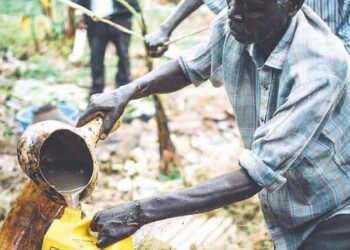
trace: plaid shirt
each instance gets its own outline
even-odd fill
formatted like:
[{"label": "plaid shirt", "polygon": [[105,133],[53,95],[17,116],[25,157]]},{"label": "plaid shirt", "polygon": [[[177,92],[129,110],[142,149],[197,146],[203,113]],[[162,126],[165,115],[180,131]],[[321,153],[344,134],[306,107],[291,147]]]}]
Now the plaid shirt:
[{"label": "plaid shirt", "polygon": [[341,38],[349,53],[350,51],[350,0],[305,0],[305,3],[311,7],[328,25],[331,29],[337,36]]},{"label": "plaid shirt", "polygon": [[[328,25],[331,29],[343,42],[349,53],[350,51],[350,0],[305,0],[305,3],[311,7]],[[226,0],[204,0],[204,2],[213,13],[217,14],[227,6]]]},{"label": "plaid shirt", "polygon": [[196,85],[210,79],[215,87],[223,84],[233,107],[240,132],[246,149],[240,156],[240,166],[248,171],[249,175],[263,188],[259,195],[263,212],[267,226],[277,249],[297,249],[320,222],[339,214],[350,214],[350,92],[349,88],[350,76],[350,58],[343,45],[324,22],[305,4],[293,19],[288,29],[267,60],[264,61],[254,45],[246,46],[237,42],[228,32],[226,12],[222,12],[213,22],[211,35],[207,42],[201,44],[184,56],[177,59],[185,75]]}]

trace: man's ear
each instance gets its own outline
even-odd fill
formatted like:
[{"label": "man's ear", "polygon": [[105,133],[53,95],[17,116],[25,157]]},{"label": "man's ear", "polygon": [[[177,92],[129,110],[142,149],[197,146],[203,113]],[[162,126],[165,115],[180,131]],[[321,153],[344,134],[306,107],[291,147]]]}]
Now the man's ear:
[{"label": "man's ear", "polygon": [[304,0],[289,0],[289,16],[291,16],[291,17],[295,15],[299,10],[302,6],[304,2]]}]

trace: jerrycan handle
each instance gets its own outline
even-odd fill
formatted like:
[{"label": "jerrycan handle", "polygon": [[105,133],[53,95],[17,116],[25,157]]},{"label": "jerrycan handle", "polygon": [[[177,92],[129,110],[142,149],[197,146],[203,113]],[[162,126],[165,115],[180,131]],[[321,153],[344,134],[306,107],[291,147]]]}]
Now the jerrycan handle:
[{"label": "jerrycan handle", "polygon": [[86,235],[97,236],[95,233],[90,230],[90,225],[93,218],[93,216],[90,216],[86,217],[80,221],[76,223],[75,230],[75,231],[83,233]]},{"label": "jerrycan handle", "polygon": [[[98,114],[95,118],[90,121],[83,126],[77,129],[80,131],[81,136],[87,140],[91,141],[93,143],[97,143],[97,142],[99,139],[100,131],[103,121],[103,114]],[[120,126],[121,122],[121,117],[120,119],[116,121],[111,131],[111,133],[117,130]]]}]

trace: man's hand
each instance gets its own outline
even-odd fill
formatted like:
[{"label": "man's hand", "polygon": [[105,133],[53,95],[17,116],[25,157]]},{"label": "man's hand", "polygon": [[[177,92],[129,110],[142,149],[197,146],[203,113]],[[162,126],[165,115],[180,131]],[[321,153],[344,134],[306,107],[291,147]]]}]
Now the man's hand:
[{"label": "man's hand", "polygon": [[149,56],[154,57],[159,57],[163,55],[168,49],[168,48],[169,47],[164,44],[169,40],[169,36],[167,32],[161,27],[155,31],[151,33],[146,35],[145,40],[145,41],[147,48],[147,52]]},{"label": "man's hand", "polygon": [[130,84],[127,85],[106,93],[92,95],[89,103],[85,111],[81,116],[77,124],[77,128],[84,125],[98,116],[103,116],[103,122],[100,133],[100,139],[105,139],[110,132],[114,125],[116,121],[120,118],[123,113],[126,106],[131,99],[134,92],[134,85]]},{"label": "man's hand", "polygon": [[140,204],[136,201],[134,202],[128,203],[117,206],[103,210],[95,214],[90,226],[91,230],[98,233],[97,241],[97,245],[99,248],[103,248],[111,244],[119,241],[131,235],[139,229],[143,224],[141,218],[141,211]]},{"label": "man's hand", "polygon": [[84,16],[82,15],[78,15],[76,18],[76,24],[78,29],[86,29],[87,27],[86,22],[85,24]]}]

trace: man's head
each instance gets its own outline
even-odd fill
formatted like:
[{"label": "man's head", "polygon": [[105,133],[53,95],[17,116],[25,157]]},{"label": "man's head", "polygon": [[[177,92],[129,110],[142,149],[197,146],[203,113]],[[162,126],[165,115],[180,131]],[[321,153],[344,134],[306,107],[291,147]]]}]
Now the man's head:
[{"label": "man's head", "polygon": [[304,0],[228,0],[228,13],[230,32],[235,38],[238,41],[245,44],[256,43],[262,43],[274,40],[279,39],[291,19],[297,12],[303,4]]}]

